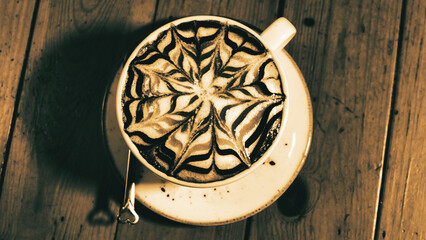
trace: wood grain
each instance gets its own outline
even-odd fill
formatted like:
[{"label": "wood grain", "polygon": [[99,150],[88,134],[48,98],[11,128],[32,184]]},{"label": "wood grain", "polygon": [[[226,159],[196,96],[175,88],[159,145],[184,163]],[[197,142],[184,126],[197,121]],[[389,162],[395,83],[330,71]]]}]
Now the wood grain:
[{"label": "wood grain", "polygon": [[398,35],[402,2],[381,0],[369,1],[286,1],[283,13],[297,28],[298,32],[288,47],[288,51],[299,65],[304,74],[312,97],[314,116],[314,132],[311,149],[302,172],[288,192],[267,210],[254,217],[251,224],[250,239],[371,239],[374,235],[385,146],[396,60]]},{"label": "wood grain", "polygon": [[[185,0],[130,1],[64,0],[17,1],[0,1],[0,146],[2,153],[0,160],[0,185],[0,233],[0,239],[254,239],[395,239],[426,239],[424,218],[426,214],[425,161],[426,110],[424,97],[426,89],[425,74],[425,1],[349,0],[317,0],[295,1],[273,0],[209,0],[205,1]],[[302,172],[282,197],[273,205],[246,221],[215,227],[196,227],[176,223],[159,216],[138,204],[137,209],[143,218],[137,226],[118,225],[114,218],[122,199],[123,187],[115,175],[102,139],[100,125],[102,100],[106,88],[125,57],[141,39],[155,27],[175,18],[198,14],[211,14],[231,17],[262,29],[269,25],[279,15],[287,17],[299,31],[287,48],[305,76],[312,98],[315,124],[311,150]],[[16,95],[19,101],[17,113],[14,108]],[[28,48],[27,43],[31,32],[33,37]],[[31,30],[32,15],[37,16]],[[13,137],[8,140],[12,126]]]},{"label": "wood grain", "polygon": [[[224,1],[212,0],[208,1],[186,0],[164,1],[158,1],[158,8],[155,21],[157,25],[161,25],[173,19],[193,15],[211,14],[234,18],[260,28],[264,28],[275,20],[276,12],[278,1],[274,0],[265,1],[261,2],[253,0],[235,1]],[[245,221],[234,223],[229,225],[212,227],[199,227],[189,226],[168,221],[164,219],[152,217],[150,212],[144,208],[140,208],[142,219],[140,223],[136,226],[120,225],[117,232],[117,239],[131,238],[136,239],[142,238],[149,239],[231,239],[243,239],[245,231]],[[239,6],[245,6],[244,10]],[[143,217],[148,214],[147,218]]]},{"label": "wood grain", "polygon": [[425,223],[426,209],[426,178],[425,174],[426,168],[426,80],[426,49],[424,45],[426,38],[425,32],[426,20],[426,1],[416,0],[418,1],[407,1],[400,50],[400,54],[398,63],[395,90],[395,102],[393,111],[387,162],[384,177],[382,200],[382,210],[379,218],[377,239],[426,239],[426,227]]},{"label": "wood grain", "polygon": [[279,2],[278,0],[267,0],[263,1],[247,0],[240,1],[230,0],[218,0],[198,1],[192,0],[188,1],[184,0],[169,0],[171,1],[160,0],[157,13],[156,20],[172,19],[187,16],[208,14],[222,16],[232,18],[252,25],[263,30],[275,20],[278,13],[277,10]]},{"label": "wood grain", "polygon": [[102,100],[106,87],[111,80],[132,43],[133,35],[147,30],[146,24],[151,24],[156,4],[149,1],[52,1],[40,2],[28,64],[13,138],[0,203],[0,236],[4,239],[113,239],[116,231],[115,213],[119,210],[115,199],[122,199],[122,188],[110,169],[103,143],[100,126]]},{"label": "wood grain", "polygon": [[[0,159],[0,177],[2,174],[6,151],[6,146],[8,139],[11,126],[15,102],[26,50],[28,41],[35,3],[35,0],[22,2],[16,1],[1,1],[0,4],[0,87],[0,147],[1,154]],[[1,193],[1,186],[0,187],[0,195]]]}]

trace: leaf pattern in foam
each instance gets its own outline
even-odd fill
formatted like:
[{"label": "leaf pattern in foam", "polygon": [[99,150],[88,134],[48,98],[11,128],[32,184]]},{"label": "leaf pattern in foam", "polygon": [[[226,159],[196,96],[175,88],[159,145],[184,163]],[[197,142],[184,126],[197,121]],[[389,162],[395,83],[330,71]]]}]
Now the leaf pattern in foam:
[{"label": "leaf pattern in foam", "polygon": [[186,73],[182,73],[182,70],[175,65],[168,57],[165,57],[154,48],[148,48],[141,57],[134,60],[129,71],[134,71],[133,74],[137,74],[145,77],[142,79],[142,93],[146,96],[167,94],[174,93],[188,93],[193,92],[193,85],[188,77]]},{"label": "leaf pattern in foam", "polygon": [[187,124],[183,125],[170,134],[165,143],[164,148],[172,150],[175,154],[173,163],[169,169],[174,171],[179,168],[182,163],[186,162],[190,155],[186,154],[198,144],[197,139],[201,135],[207,131],[211,122],[209,118],[212,110],[210,102],[203,102],[197,110],[196,115],[192,118],[188,120]]},{"label": "leaf pattern in foam", "polygon": [[[130,112],[132,116],[137,116],[132,119],[132,122],[126,130],[133,142],[134,142],[138,145],[147,146],[155,144],[159,140],[177,128],[184,123],[195,114],[195,110],[201,102],[199,98],[194,94],[188,94],[186,95],[170,95],[134,101],[130,106]],[[142,113],[142,117],[138,115]]]},{"label": "leaf pattern in foam", "polygon": [[172,26],[170,30],[166,32],[165,36],[159,39],[157,43],[158,49],[163,55],[168,57],[173,64],[180,72],[184,74],[187,79],[191,82],[198,80],[198,65],[196,61],[197,57],[197,52],[195,34],[193,30],[182,29]]},{"label": "leaf pattern in foam", "polygon": [[237,89],[218,96],[223,100],[219,101],[215,101],[215,108],[218,112],[218,118],[222,125],[227,126],[235,137],[236,142],[243,143],[245,144],[239,146],[240,149],[250,153],[253,148],[252,144],[258,142],[258,134],[248,145],[246,142],[256,131],[263,131],[265,125],[261,120],[266,121],[271,118],[270,114],[275,115],[282,110],[282,98],[279,97],[275,98],[268,98],[260,95],[254,87],[246,86],[241,89]]},{"label": "leaf pattern in foam", "polygon": [[237,28],[229,26],[221,26],[220,31],[215,32],[206,27],[200,27],[201,32],[205,34],[198,36],[201,48],[200,65],[201,77],[201,81],[204,87],[209,87],[213,79],[222,78],[221,81],[231,80],[245,72],[253,62],[257,62],[259,58],[265,57],[266,53],[260,42],[253,37],[249,37],[247,33]]},{"label": "leaf pattern in foam", "polygon": [[216,110],[214,114],[216,139],[215,138],[216,148],[216,153],[221,153],[215,155],[215,163],[218,168],[223,169],[231,169],[236,167],[242,163],[249,167],[251,166],[251,162],[249,158],[249,154],[240,140],[233,129],[220,117]]}]

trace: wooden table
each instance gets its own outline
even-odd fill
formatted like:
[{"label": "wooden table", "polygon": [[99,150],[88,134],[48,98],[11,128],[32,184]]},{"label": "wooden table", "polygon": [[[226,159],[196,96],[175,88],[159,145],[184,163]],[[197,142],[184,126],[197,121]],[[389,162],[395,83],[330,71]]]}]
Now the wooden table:
[{"label": "wooden table", "polygon": [[[307,0],[303,1],[269,0],[170,0],[90,1],[16,0],[0,2],[0,149],[0,239],[373,239],[426,239],[426,158],[426,75],[425,21],[426,0],[336,0]],[[231,17],[263,29],[280,16],[286,17],[296,26],[298,33],[287,48],[303,72],[312,98],[314,119],[314,133],[310,153],[300,174],[288,191],[275,203],[260,213],[244,221],[217,227],[198,227],[179,224],[163,218],[138,204],[137,209],[143,219],[135,226],[117,224],[115,217],[122,200],[123,186],[114,175],[114,168],[109,164],[100,129],[100,110],[105,89],[127,54],[144,34],[171,19],[196,14],[210,14]]]}]

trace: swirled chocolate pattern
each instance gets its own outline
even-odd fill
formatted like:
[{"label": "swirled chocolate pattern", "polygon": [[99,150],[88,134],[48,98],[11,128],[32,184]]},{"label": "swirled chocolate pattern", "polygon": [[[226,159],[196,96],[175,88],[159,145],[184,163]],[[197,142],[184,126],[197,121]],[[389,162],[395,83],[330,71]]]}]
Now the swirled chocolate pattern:
[{"label": "swirled chocolate pattern", "polygon": [[161,171],[182,180],[194,182],[210,182],[228,178],[248,168],[261,157],[271,144],[277,134],[282,118],[283,104],[285,97],[281,84],[279,73],[271,57],[263,45],[253,36],[241,28],[215,21],[191,21],[174,26],[158,35],[158,39],[143,46],[129,66],[126,83],[122,97],[123,120],[125,131],[147,161]]}]

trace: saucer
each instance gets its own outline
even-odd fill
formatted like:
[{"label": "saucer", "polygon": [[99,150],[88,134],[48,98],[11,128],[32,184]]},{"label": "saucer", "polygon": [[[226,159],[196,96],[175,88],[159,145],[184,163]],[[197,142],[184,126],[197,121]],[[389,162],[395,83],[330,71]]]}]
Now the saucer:
[{"label": "saucer", "polygon": [[[142,166],[142,177],[136,184],[136,199],[151,210],[169,219],[186,224],[205,226],[227,224],[245,219],[261,211],[270,205],[286,191],[300,170],[308,153],[312,135],[313,123],[311,102],[307,87],[300,70],[287,52],[281,51],[275,53],[277,64],[285,74],[285,84],[287,84],[286,101],[288,101],[287,122],[284,132],[276,146],[267,160],[250,174],[230,184],[213,188],[192,188],[179,185],[166,181]],[[116,167],[123,178],[125,178],[128,150],[119,128],[115,110],[116,98],[116,92],[120,70],[105,96],[103,112],[103,129],[106,143]]]}]

